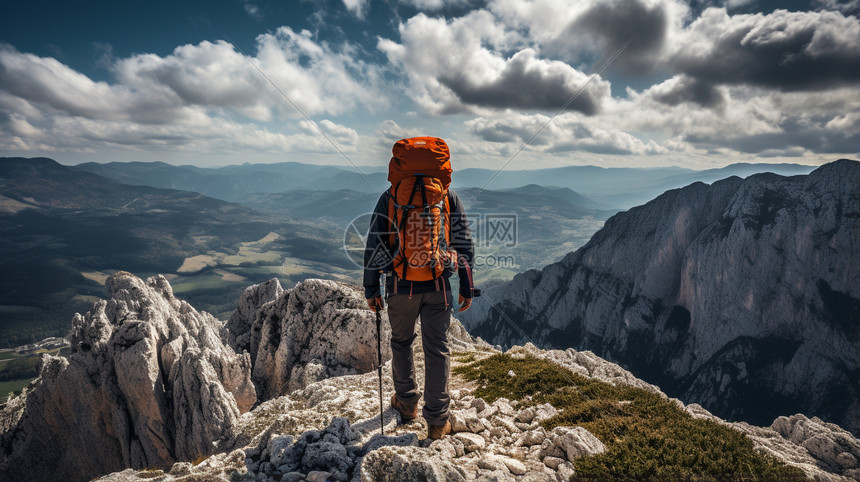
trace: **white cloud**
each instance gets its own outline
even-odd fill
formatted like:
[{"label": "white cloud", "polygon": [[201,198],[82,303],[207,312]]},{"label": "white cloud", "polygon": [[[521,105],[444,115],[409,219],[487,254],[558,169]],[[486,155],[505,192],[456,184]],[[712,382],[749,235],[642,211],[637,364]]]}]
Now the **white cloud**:
[{"label": "white cloud", "polygon": [[777,10],[769,14],[729,15],[725,9],[712,8],[704,11],[678,38],[671,56],[670,63],[674,70],[712,83],[753,85],[782,90],[821,90],[860,82],[860,21],[855,17],[846,17],[837,12],[792,12]]},{"label": "white cloud", "polygon": [[[210,151],[224,149],[233,152],[240,147],[278,151],[315,146],[332,150],[331,146],[309,141],[307,133],[279,134],[259,123],[274,122],[302,117],[285,98],[230,43],[220,42],[178,46],[170,56],[143,54],[116,60],[111,69],[115,82],[97,82],[54,59],[35,56],[6,47],[0,50],[0,132],[9,137],[0,147],[10,150],[41,149],[50,144],[57,150],[83,150],[96,148],[100,145]],[[353,47],[345,43],[337,48],[313,40],[308,32],[299,32],[283,27],[272,33],[258,36],[256,54],[250,60],[307,115],[342,115],[358,109],[371,112],[386,96],[378,89],[380,68],[356,60]],[[356,145],[357,133],[350,128],[327,121],[321,121],[322,128],[341,144]]]},{"label": "white cloud", "polygon": [[[450,21],[419,14],[399,26],[401,44],[381,38],[378,46],[388,57],[391,62],[404,70],[410,81],[410,96],[429,112],[446,114],[472,111],[476,108],[502,109],[506,108],[552,110],[560,108],[578,91],[583,90],[570,105],[570,109],[592,114],[598,111],[602,100],[609,95],[609,83],[599,77],[590,83],[586,75],[563,62],[540,58],[536,49],[518,46],[519,39],[499,24],[489,11],[479,10]],[[515,53],[507,57],[504,52],[513,48]]]},{"label": "white cloud", "polygon": [[514,30],[524,30],[526,34],[544,53],[572,63],[592,62],[595,55],[606,61],[628,41],[632,39],[631,43],[615,61],[615,65],[635,72],[650,71],[660,68],[666,48],[674,41],[675,35],[683,29],[684,23],[689,16],[689,7],[685,2],[678,0],[587,0],[572,2],[565,0],[492,0],[487,8]]},{"label": "white cloud", "polygon": [[468,4],[471,0],[400,0],[400,3],[409,5],[419,10],[430,11],[437,11],[449,6],[460,6]]},{"label": "white cloud", "polygon": [[401,139],[426,135],[423,131],[417,128],[406,128],[402,127],[396,122],[392,120],[385,120],[377,126],[375,133],[379,141],[384,145],[389,146]]},{"label": "white cloud", "polygon": [[260,8],[256,5],[246,1],[243,6],[247,14],[252,18],[256,20],[259,20],[263,18],[262,12],[261,12]]},{"label": "white cloud", "polygon": [[[470,131],[485,141],[509,144],[517,149],[527,143],[530,149],[548,153],[557,153],[581,151],[599,154],[626,155],[646,155],[667,153],[667,149],[652,141],[644,141],[624,131],[574,114],[558,116],[549,123],[550,117],[540,114],[529,115],[509,113],[492,118],[480,117],[466,123]],[[541,133],[534,137],[537,132]]]},{"label": "white cloud", "polygon": [[343,0],[344,6],[357,17],[364,20],[369,4],[369,0]]},{"label": "white cloud", "polygon": [[860,0],[814,0],[814,5],[823,10],[828,10],[839,11],[846,15],[860,16]]},{"label": "white cloud", "polygon": [[[589,74],[636,32],[637,38],[604,75],[596,77],[569,108],[552,121],[517,159],[517,163],[678,164],[799,158],[808,162],[835,155],[860,156],[860,41],[860,22],[836,6],[857,3],[816,0],[831,11],[732,15],[724,8],[710,8],[694,19],[686,2],[677,0],[488,0],[483,6],[453,18],[420,13],[400,23],[395,38],[378,38],[376,46],[387,60],[376,63],[356,43],[320,41],[318,35],[285,27],[259,36],[249,59],[313,120],[328,137],[357,159],[385,159],[393,141],[416,135],[439,135],[457,151],[458,165],[478,165],[509,159],[590,78]],[[188,154],[302,153],[302,160],[339,154],[244,57],[225,41],[178,46],[170,55],[139,54],[124,58],[105,56],[112,79],[98,82],[56,60],[0,46],[0,150],[19,153],[51,151],[98,152],[104,149]],[[450,12],[447,7],[469,5],[468,0],[399,0],[425,12]],[[370,0],[344,0],[345,7],[360,19],[367,16]],[[634,78],[625,96],[613,97],[608,77],[617,85]]]}]

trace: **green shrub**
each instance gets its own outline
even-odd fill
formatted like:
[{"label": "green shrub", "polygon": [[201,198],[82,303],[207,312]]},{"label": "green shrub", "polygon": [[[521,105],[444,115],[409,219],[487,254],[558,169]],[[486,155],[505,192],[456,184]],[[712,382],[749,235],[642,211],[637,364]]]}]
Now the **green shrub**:
[{"label": "green shrub", "polygon": [[549,403],[561,410],[560,414],[541,423],[546,428],[579,425],[587,429],[606,445],[606,453],[575,460],[576,480],[780,480],[805,479],[802,471],[756,451],[751,441],[740,432],[711,421],[695,419],[672,402],[652,392],[625,385],[616,386],[575,374],[557,364],[533,357],[515,358],[508,355],[495,355],[469,365],[455,368],[455,372],[480,383],[474,395],[491,402],[501,397],[520,401],[524,406]]}]

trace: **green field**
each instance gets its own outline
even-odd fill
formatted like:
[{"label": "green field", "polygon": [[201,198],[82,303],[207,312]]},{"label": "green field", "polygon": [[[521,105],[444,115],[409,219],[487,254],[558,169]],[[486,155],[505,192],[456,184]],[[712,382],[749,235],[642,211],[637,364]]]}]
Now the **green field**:
[{"label": "green field", "polygon": [[62,347],[49,350],[41,349],[31,354],[20,354],[12,350],[0,352],[0,402],[5,401],[7,397],[14,392],[19,391],[26,386],[38,376],[39,362],[42,354],[46,354],[68,356],[70,349],[69,347]]},{"label": "green field", "polygon": [[8,396],[13,394],[13,393],[21,390],[29,384],[34,378],[29,379],[8,381],[6,382],[0,382],[0,402],[4,402]]}]

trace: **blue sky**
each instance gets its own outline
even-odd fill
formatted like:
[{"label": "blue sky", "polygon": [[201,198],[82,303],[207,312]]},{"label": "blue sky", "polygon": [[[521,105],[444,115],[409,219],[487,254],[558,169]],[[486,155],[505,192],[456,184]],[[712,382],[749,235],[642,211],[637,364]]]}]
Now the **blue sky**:
[{"label": "blue sky", "polygon": [[223,0],[204,2],[9,2],[0,21],[0,156],[51,157],[63,163],[159,160],[178,164],[221,165],[248,162],[298,161],[333,164],[385,165],[392,142],[410,135],[437,135],[450,141],[456,167],[501,167],[525,145],[509,169],[583,164],[644,167],[670,165],[707,169],[735,162],[795,162],[814,165],[844,157],[860,158],[860,0],[761,2],[746,0],[488,0],[392,0],[270,1]]}]

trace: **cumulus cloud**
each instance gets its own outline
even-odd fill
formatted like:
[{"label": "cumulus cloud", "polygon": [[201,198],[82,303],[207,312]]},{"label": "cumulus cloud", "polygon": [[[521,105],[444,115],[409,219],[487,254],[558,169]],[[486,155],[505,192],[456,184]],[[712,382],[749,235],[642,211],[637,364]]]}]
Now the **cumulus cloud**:
[{"label": "cumulus cloud", "polygon": [[722,89],[709,82],[703,80],[690,78],[682,75],[671,78],[648,89],[647,93],[659,102],[670,106],[674,106],[686,102],[690,102],[706,108],[721,108],[725,103],[725,95]]},{"label": "cumulus cloud", "polygon": [[[626,132],[592,122],[587,122],[572,116],[559,116],[548,124],[550,118],[541,114],[525,115],[515,113],[491,118],[479,117],[466,123],[470,131],[484,141],[500,143],[511,143],[518,147],[528,142],[529,148],[548,153],[558,153],[579,151],[600,154],[627,155],[645,155],[667,153],[666,149],[651,141],[644,141]],[[541,133],[532,139],[537,131]]]},{"label": "cumulus cloud", "polygon": [[617,60],[617,64],[635,72],[649,72],[657,67],[658,60],[662,53],[667,39],[670,21],[670,13],[664,4],[657,3],[649,5],[643,0],[618,0],[612,3],[607,2],[594,4],[568,26],[555,43],[564,43],[565,39],[586,34],[597,44],[607,57],[620,49],[629,41],[624,53]]},{"label": "cumulus cloud", "polygon": [[593,88],[589,89],[588,76],[559,61],[550,61],[538,58],[534,50],[525,48],[506,61],[501,69],[490,76],[468,76],[465,72],[449,73],[441,73],[439,81],[457,95],[460,100],[467,104],[485,107],[552,110],[567,105],[567,109],[579,111],[591,115],[597,112],[602,98],[609,95],[608,83],[599,79]]},{"label": "cumulus cloud", "polygon": [[682,102],[669,106],[662,97],[678,85],[683,85],[684,78],[680,77],[664,82],[628,99],[615,102],[611,109],[613,113],[628,112],[626,116],[619,116],[619,128],[631,131],[644,131],[661,132],[675,140],[700,149],[729,149],[739,153],[772,156],[779,152],[795,155],[799,152],[845,154],[856,154],[860,148],[860,117],[860,99],[855,88],[848,87],[818,92],[780,92],[757,87],[740,86],[721,88],[723,99],[720,109],[703,109],[693,102]]},{"label": "cumulus cloud", "polygon": [[839,11],[847,16],[852,15],[856,17],[860,17],[860,0],[815,0],[814,5],[821,9],[826,10]]},{"label": "cumulus cloud", "polygon": [[44,58],[20,52],[8,46],[0,47],[0,84],[5,95],[26,101],[38,103],[55,110],[76,116],[107,118],[127,118],[134,114],[127,109],[133,105],[134,94],[130,89],[120,86],[112,86],[104,82],[96,82],[52,58]]},{"label": "cumulus cloud", "polygon": [[707,9],[683,34],[670,61],[674,69],[691,77],[713,83],[761,86],[787,91],[800,90],[820,90],[848,84],[856,84],[860,79],[860,23],[856,17],[847,17],[837,12],[792,12],[778,10],[770,14],[730,15],[723,9]]},{"label": "cumulus cloud", "polygon": [[690,12],[689,5],[679,0],[586,0],[574,2],[563,0],[493,0],[487,7],[508,25],[525,31],[541,48],[542,52],[573,63],[584,62],[593,63],[595,56],[601,61],[608,59],[630,40],[630,44],[614,62],[613,66],[629,73],[642,73],[660,69],[663,65],[666,50],[676,34],[682,30]]},{"label": "cumulus cloud", "polygon": [[[585,162],[692,162],[719,153],[720,162],[797,157],[818,161],[821,155],[860,155],[860,20],[849,15],[857,0],[815,0],[821,11],[730,14],[743,0],[693,1],[669,0],[487,0],[467,12],[470,0],[398,0],[385,6],[409,5],[422,12],[401,22],[394,37],[376,39],[377,55],[367,55],[356,43],[321,41],[317,34],[284,27],[259,36],[248,60],[227,41],[178,46],[170,55],[102,56],[111,80],[98,82],[53,58],[36,56],[0,44],[0,150],[13,151],[64,149],[86,152],[109,146],[127,150],[191,152],[334,152],[326,139],[257,70],[257,66],[300,109],[319,122],[315,125],[351,155],[359,149],[382,160],[396,139],[418,135],[440,135],[457,147],[458,157],[481,164],[490,156],[508,158],[543,128],[519,158],[526,162],[575,159]],[[592,72],[632,36],[636,38],[608,71],[587,84]],[[362,19],[367,16],[370,0],[344,0],[345,8]],[[368,110],[387,120],[373,125],[361,125]],[[547,126],[550,117],[582,88],[582,92]],[[246,8],[254,6],[253,0],[242,0]]]},{"label": "cumulus cloud", "polygon": [[385,120],[377,126],[375,133],[377,137],[384,146],[389,146],[403,138],[416,137],[428,135],[418,128],[406,128],[401,126],[396,122],[392,120]]},{"label": "cumulus cloud", "polygon": [[[578,92],[583,91],[568,105],[569,109],[591,114],[598,112],[603,99],[610,95],[609,83],[599,77],[588,83],[588,76],[563,62],[540,58],[537,51],[531,48],[518,48],[510,42],[516,42],[515,36],[509,36],[503,25],[498,24],[491,13],[481,10],[450,21],[419,14],[400,26],[401,44],[385,39],[380,40],[378,46],[393,63],[405,71],[411,83],[411,94],[416,101],[428,110],[435,113],[461,113],[473,108],[554,110],[560,108]],[[515,53],[508,58],[502,53],[514,47]]]},{"label": "cumulus cloud", "polygon": [[213,44],[208,42],[178,47],[171,56],[138,55],[116,63],[115,72],[120,84],[143,88],[155,88],[166,89],[187,104],[214,107],[228,107],[256,120],[268,120],[274,110],[290,111],[286,101],[254,65],[307,114],[323,113],[338,114],[360,107],[374,105],[373,76],[376,69],[354,60],[347,50],[336,51],[327,45],[315,42],[308,31],[296,32],[287,27],[281,27],[274,33],[259,36],[256,57],[247,59],[230,44],[222,41]]},{"label": "cumulus cloud", "polygon": [[359,138],[357,131],[349,127],[338,124],[328,119],[324,119],[318,123],[313,123],[307,120],[303,120],[299,122],[299,129],[310,136],[318,135],[321,130],[329,139],[338,144],[355,145]]},{"label": "cumulus cloud", "polygon": [[[57,149],[87,149],[99,143],[128,146],[200,146],[205,139],[210,146],[223,145],[232,150],[244,144],[255,150],[268,142],[272,150],[315,144],[306,142],[291,142],[289,136],[275,134],[251,121],[264,122],[302,117],[251,63],[255,65],[305,113],[339,115],[358,109],[371,112],[384,96],[377,88],[379,68],[354,59],[354,48],[345,43],[338,48],[313,40],[308,32],[296,32],[283,26],[275,32],[258,37],[255,55],[248,60],[230,44],[222,41],[179,46],[169,55],[142,54],[116,60],[111,67],[113,82],[95,81],[54,59],[20,52],[9,46],[0,47],[0,132],[19,141],[8,140],[4,148],[18,150],[53,143]],[[357,134],[353,130],[324,121],[320,123],[326,132],[345,144],[354,144]],[[218,142],[210,133],[225,137],[225,143]]]}]

